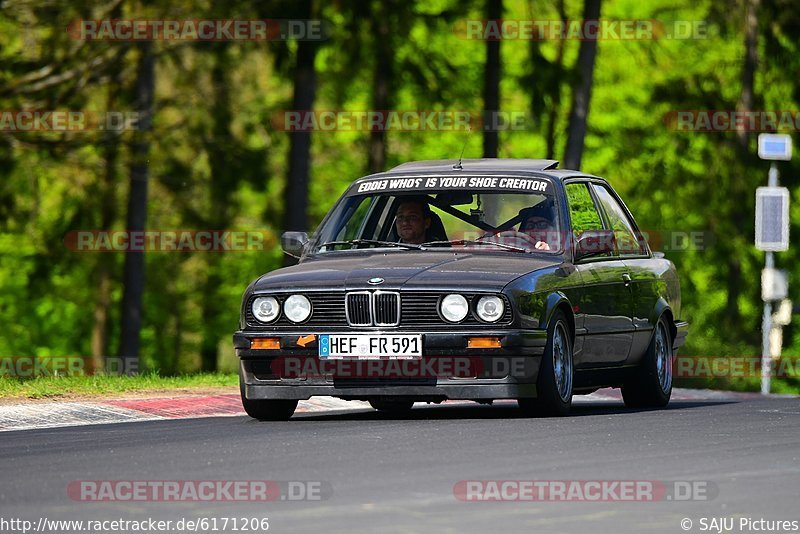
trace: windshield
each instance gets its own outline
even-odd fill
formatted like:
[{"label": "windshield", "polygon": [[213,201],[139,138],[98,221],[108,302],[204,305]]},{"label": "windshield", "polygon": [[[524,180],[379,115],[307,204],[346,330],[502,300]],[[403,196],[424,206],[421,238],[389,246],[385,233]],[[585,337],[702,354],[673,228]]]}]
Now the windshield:
[{"label": "windshield", "polygon": [[561,244],[558,238],[561,222],[552,195],[547,193],[448,190],[415,193],[401,192],[353,195],[343,198],[317,232],[309,252],[313,254],[369,248],[384,247],[403,251],[447,248],[489,253],[538,253],[553,254],[561,252]]}]

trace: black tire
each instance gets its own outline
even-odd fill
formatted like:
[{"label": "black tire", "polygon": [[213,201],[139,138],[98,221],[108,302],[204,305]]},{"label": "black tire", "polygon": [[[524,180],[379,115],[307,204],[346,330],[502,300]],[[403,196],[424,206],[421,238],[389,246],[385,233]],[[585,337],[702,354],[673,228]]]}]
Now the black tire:
[{"label": "black tire", "polygon": [[667,319],[662,315],[658,321],[648,348],[639,366],[633,374],[623,385],[621,389],[623,399],[627,407],[653,407],[658,408],[666,406],[669,402],[672,390],[673,360],[672,340],[670,326]]},{"label": "black tire", "polygon": [[524,415],[563,416],[568,414],[571,408],[573,389],[574,370],[573,361],[573,347],[571,330],[563,312],[559,310],[555,312],[548,326],[548,338],[538,375],[537,384],[537,398],[533,399],[527,398],[518,399],[518,403]]},{"label": "black tire", "polygon": [[252,399],[247,399],[245,395],[245,391],[243,379],[240,374],[240,391],[243,408],[249,416],[260,421],[288,421],[293,414],[298,404],[298,400],[286,400],[280,399],[276,400]]},{"label": "black tire", "polygon": [[369,399],[369,404],[375,409],[381,412],[400,414],[410,411],[413,407],[414,401],[410,400],[394,399],[396,400],[376,399]]}]

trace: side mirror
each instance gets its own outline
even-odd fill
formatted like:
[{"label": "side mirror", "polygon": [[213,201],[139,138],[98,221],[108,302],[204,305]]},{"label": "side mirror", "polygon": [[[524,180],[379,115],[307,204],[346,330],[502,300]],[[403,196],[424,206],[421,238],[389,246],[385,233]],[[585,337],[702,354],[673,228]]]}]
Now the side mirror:
[{"label": "side mirror", "polygon": [[598,256],[609,253],[615,252],[615,236],[613,230],[590,230],[582,233],[575,246],[575,254],[574,261],[578,261],[582,259]]},{"label": "side mirror", "polygon": [[306,232],[287,231],[282,234],[281,239],[281,245],[284,252],[292,257],[299,258],[302,254],[306,245],[310,241]]}]

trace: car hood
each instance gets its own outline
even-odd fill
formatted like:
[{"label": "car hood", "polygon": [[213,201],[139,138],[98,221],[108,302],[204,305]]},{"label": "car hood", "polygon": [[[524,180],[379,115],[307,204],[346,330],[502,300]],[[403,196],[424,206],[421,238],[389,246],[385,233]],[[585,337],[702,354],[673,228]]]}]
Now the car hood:
[{"label": "car hood", "polygon": [[[447,251],[394,251],[381,251],[338,253],[321,258],[309,259],[295,266],[279,269],[261,277],[252,287],[253,291],[300,289],[343,289],[348,290],[369,288],[392,289],[455,289],[498,290],[520,276],[536,270],[560,264],[562,260],[558,257],[548,258],[536,255],[511,253],[501,255],[481,253],[476,254]],[[370,285],[367,281],[374,278],[385,279],[378,285]]]}]

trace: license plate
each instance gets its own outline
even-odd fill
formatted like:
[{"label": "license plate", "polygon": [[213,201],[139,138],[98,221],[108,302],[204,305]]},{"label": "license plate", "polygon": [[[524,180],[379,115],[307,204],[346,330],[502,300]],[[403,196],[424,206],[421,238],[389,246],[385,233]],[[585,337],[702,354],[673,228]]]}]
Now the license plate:
[{"label": "license plate", "polygon": [[422,357],[422,334],[400,334],[394,335],[372,334],[324,334],[319,336],[319,358],[324,359],[340,359],[347,358],[362,359],[385,358],[410,359]]}]

